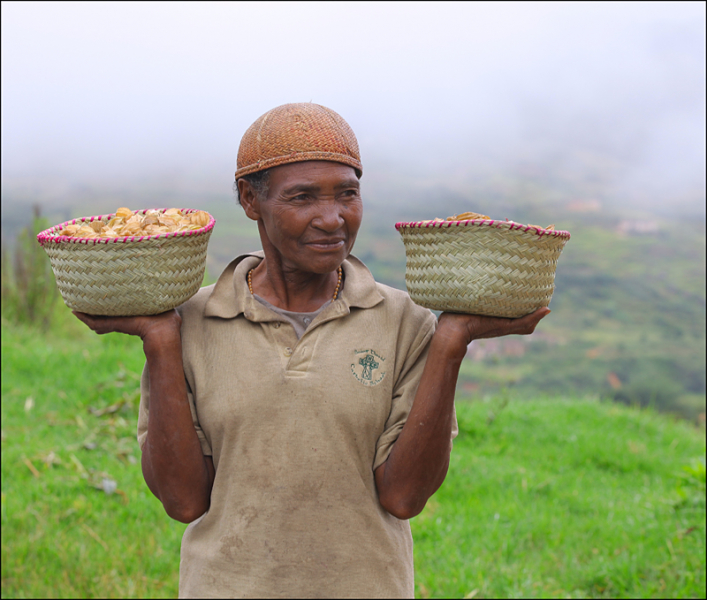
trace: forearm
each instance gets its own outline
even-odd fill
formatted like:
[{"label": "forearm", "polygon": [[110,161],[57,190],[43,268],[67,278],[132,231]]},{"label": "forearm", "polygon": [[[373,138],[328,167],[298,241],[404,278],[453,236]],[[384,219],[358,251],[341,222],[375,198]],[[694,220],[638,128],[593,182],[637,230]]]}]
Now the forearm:
[{"label": "forearm", "polygon": [[144,477],[149,488],[162,502],[166,511],[172,518],[184,522],[192,522],[209,508],[211,483],[209,473],[193,423],[188,400],[183,368],[180,338],[178,332],[174,335],[144,339],[144,346],[150,382],[150,407],[147,436],[143,449],[142,464]]},{"label": "forearm", "polygon": [[380,501],[387,510],[400,518],[410,518],[421,512],[430,496],[441,486],[447,472],[451,447],[450,441],[453,422],[455,389],[460,366],[467,346],[450,339],[446,331],[439,328],[432,340],[427,360],[409,416],[386,462],[375,472]]},{"label": "forearm", "polygon": [[375,470],[375,479],[381,504],[392,514],[400,518],[409,518],[419,513],[429,498],[441,485],[446,475],[449,461],[454,396],[459,369],[468,344],[477,339],[498,337],[512,334],[523,335],[531,334],[540,320],[550,313],[549,308],[541,308],[523,317],[516,319],[447,313],[442,313],[432,340],[428,357],[414,402],[405,425],[386,462]]}]

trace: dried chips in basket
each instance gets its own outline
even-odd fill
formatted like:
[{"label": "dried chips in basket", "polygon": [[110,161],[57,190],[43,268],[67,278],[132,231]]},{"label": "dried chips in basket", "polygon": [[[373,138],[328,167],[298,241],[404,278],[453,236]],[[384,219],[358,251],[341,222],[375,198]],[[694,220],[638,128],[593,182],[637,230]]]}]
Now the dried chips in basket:
[{"label": "dried chips in basket", "polygon": [[[450,216],[445,219],[438,218],[422,221],[422,223],[432,223],[450,221],[479,220],[491,220],[493,219],[489,216],[474,212],[465,212],[457,215]],[[533,227],[540,230],[554,231],[554,223],[546,227],[541,227],[536,225],[528,224],[528,227]]]},{"label": "dried chips in basket", "polygon": [[145,211],[133,211],[125,207],[120,207],[109,221],[98,220],[79,224],[69,224],[54,235],[91,239],[102,238],[111,238],[131,236],[145,236],[201,229],[209,223],[210,217],[205,211],[188,212],[175,208],[168,209],[163,212],[154,209]]},{"label": "dried chips in basket", "polygon": [[131,210],[122,206],[113,214],[84,217],[59,224],[40,233],[37,238],[49,257],[56,281],[65,303],[73,310],[94,315],[126,316],[159,314],[180,305],[199,291],[204,276],[208,242],[216,220],[206,212],[185,208]]}]

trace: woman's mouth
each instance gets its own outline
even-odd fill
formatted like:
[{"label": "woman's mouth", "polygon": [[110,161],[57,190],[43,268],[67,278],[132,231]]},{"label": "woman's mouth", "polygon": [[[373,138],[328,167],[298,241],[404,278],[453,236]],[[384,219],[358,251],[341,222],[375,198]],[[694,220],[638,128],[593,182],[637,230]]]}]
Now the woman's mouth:
[{"label": "woman's mouth", "polygon": [[334,238],[332,239],[318,240],[314,240],[306,243],[307,246],[313,249],[327,251],[337,250],[344,246],[344,240],[341,238]]}]

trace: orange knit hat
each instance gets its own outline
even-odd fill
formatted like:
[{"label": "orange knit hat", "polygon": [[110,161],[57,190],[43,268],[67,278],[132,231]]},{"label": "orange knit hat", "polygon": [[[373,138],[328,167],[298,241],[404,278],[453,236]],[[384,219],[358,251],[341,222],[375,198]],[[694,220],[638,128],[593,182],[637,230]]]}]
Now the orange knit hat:
[{"label": "orange knit hat", "polygon": [[237,160],[236,180],[246,175],[280,165],[289,163],[313,160],[322,160],[342,163],[353,167],[360,178],[362,172],[362,168],[357,140],[352,130],[343,118],[331,109],[312,103],[293,103],[280,106],[269,111],[256,120],[245,133],[240,144]]}]

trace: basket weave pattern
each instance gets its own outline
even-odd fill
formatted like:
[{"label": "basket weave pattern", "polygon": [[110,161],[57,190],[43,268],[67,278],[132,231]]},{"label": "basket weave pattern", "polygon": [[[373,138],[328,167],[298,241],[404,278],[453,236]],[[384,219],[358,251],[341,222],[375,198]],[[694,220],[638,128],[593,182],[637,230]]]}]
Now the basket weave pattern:
[{"label": "basket weave pattern", "polygon": [[316,160],[339,162],[352,167],[361,173],[362,169],[358,144],[353,131],[343,118],[331,109],[312,103],[292,103],[277,107],[264,114],[251,125],[242,138],[237,157],[236,180],[248,174],[289,163]]},{"label": "basket weave pattern", "polygon": [[[77,219],[63,223],[40,233],[37,237],[49,257],[58,287],[67,306],[73,310],[94,315],[119,316],[154,315],[179,306],[199,290],[204,276],[208,242],[215,223],[213,216],[205,227],[197,230],[146,236],[88,239],[55,235],[67,225],[100,220],[107,223],[115,214]],[[192,209],[182,209],[184,213],[196,212]]]},{"label": "basket weave pattern", "polygon": [[396,227],[402,236],[406,252],[406,286],[413,301],[422,306],[435,310],[502,317],[517,318],[549,305],[554,289],[554,277],[558,258],[570,235],[567,231],[545,231],[508,221],[470,220],[429,223],[397,223]]}]

